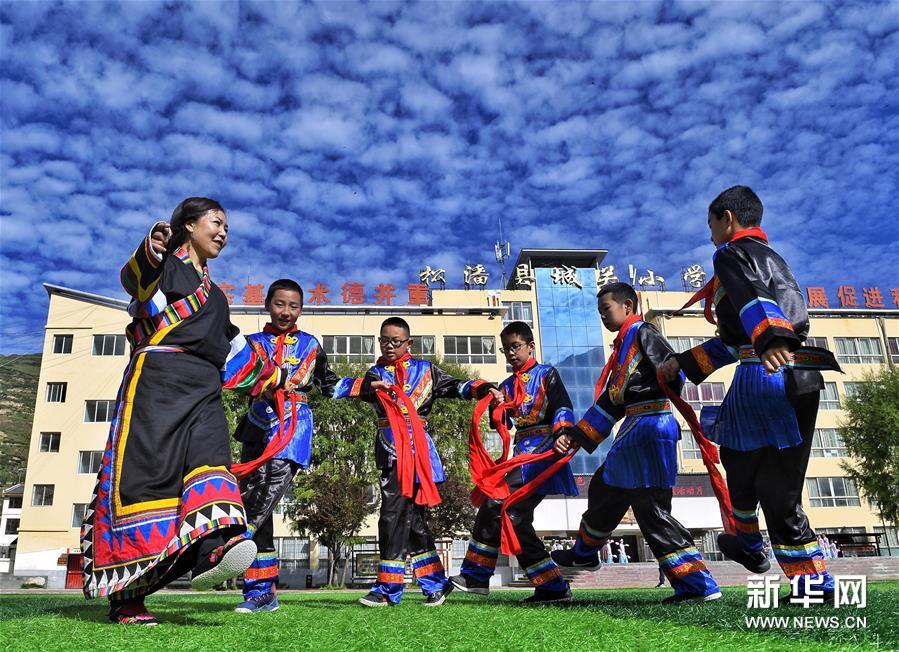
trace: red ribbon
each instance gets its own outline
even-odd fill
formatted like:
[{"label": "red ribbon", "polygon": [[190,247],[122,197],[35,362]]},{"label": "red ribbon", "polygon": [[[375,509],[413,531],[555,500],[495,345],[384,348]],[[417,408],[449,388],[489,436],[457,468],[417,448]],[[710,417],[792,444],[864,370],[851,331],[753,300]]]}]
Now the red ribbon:
[{"label": "red ribbon", "polygon": [[686,421],[700,449],[702,459],[710,478],[713,490],[719,503],[719,507],[725,531],[730,534],[736,534],[736,529],[728,489],[723,477],[716,465],[720,462],[718,450],[713,443],[706,438],[702,432],[700,423],[692,407],[679,395],[670,388],[660,370],[657,376],[659,384],[670,401],[674,404],[681,415]]},{"label": "red ribbon", "polygon": [[[712,312],[713,300],[717,288],[716,283],[716,276],[713,275],[705,285],[699,290],[679,309],[672,313],[673,317],[681,314],[683,310],[693,305],[699,301],[704,299],[704,315],[707,321],[715,326],[717,322]],[[736,233],[728,242],[733,242],[748,237],[755,237],[761,240],[767,244],[768,240],[767,234],[760,228],[756,227],[742,230]]]},{"label": "red ribbon", "polygon": [[[504,501],[501,511],[501,553],[509,555],[518,555],[521,551],[521,546],[508,513],[509,508],[533,494],[543,483],[562,468],[570,459],[574,451],[560,457],[551,449],[542,453],[527,453],[507,459],[511,443],[511,436],[506,425],[506,412],[516,410],[523,402],[525,394],[523,381],[520,376],[536,364],[536,360],[528,363],[516,373],[513,401],[495,406],[491,416],[503,445],[503,454],[494,461],[484,447],[480,431],[480,422],[492,399],[490,395],[483,397],[475,406],[469,431],[469,466],[475,487],[471,493],[471,503],[478,507],[487,498]],[[524,465],[554,458],[559,458],[533,479],[511,493],[505,479],[507,474]]]},{"label": "red ribbon", "polygon": [[[295,433],[297,417],[297,403],[294,391],[287,393],[281,388],[274,391],[275,411],[279,423],[278,433],[270,439],[260,456],[253,460],[246,462],[232,465],[231,472],[239,479],[245,477],[260,467],[279,453],[289,444]],[[275,348],[274,357],[276,365],[283,369],[283,356],[285,340],[287,335],[297,331],[295,324],[289,331],[280,331],[270,324],[265,324],[264,332],[278,335]],[[291,403],[291,417],[289,427],[285,427],[285,406],[287,397]]]},{"label": "red ribbon", "polygon": [[612,353],[608,359],[595,386],[593,399],[594,403],[598,400],[612,371],[618,367],[619,350],[625,336],[631,326],[638,321],[642,321],[642,315],[635,313],[627,318],[620,328],[614,340]]}]

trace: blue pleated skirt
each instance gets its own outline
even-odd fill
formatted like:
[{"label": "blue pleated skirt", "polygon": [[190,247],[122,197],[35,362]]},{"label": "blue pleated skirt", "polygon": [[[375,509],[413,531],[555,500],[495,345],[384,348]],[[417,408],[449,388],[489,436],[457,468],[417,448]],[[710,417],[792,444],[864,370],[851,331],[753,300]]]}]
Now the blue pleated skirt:
[{"label": "blue pleated skirt", "polygon": [[677,444],[680,437],[680,428],[671,411],[654,414],[628,417],[624,421],[606,458],[604,465],[603,481],[608,485],[623,488],[670,488],[675,485],[678,468],[677,461]]},{"label": "blue pleated skirt", "polygon": [[[578,496],[578,491],[570,465],[567,464],[540,485],[536,493],[546,495],[555,495]],[[535,436],[521,438],[515,444],[514,455],[519,455],[527,453],[541,453],[552,448],[554,444],[554,437],[550,435],[533,435]],[[531,481],[552,464],[556,460],[552,458],[547,461],[523,465],[521,469],[522,479],[524,483]]]},{"label": "blue pleated skirt", "polygon": [[737,368],[733,382],[720,407],[716,420],[705,434],[707,438],[721,446],[741,451],[754,450],[771,446],[782,449],[800,445],[802,439],[796,414],[787,396],[783,369],[769,375],[760,363],[743,361]]}]

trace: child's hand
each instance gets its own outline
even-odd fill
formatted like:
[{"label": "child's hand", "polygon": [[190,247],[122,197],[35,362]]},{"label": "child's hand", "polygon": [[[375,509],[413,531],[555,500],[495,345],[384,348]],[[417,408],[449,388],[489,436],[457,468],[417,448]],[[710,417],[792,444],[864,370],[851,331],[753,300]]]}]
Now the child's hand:
[{"label": "child's hand", "polygon": [[554,452],[560,455],[563,455],[569,452],[569,450],[576,450],[580,447],[575,440],[568,435],[564,434],[559,436],[556,440],[553,448]]},{"label": "child's hand", "polygon": [[504,398],[503,394],[499,390],[491,388],[488,393],[492,396],[491,406],[495,406],[504,402]]},{"label": "child's hand", "polygon": [[162,221],[155,226],[151,234],[151,249],[157,254],[162,255],[165,251],[171,235],[171,230],[169,224]]},{"label": "child's hand", "polygon": [[284,392],[289,393],[295,390],[297,386],[298,385],[288,380],[284,385]]},{"label": "child's hand", "polygon": [[390,390],[391,385],[385,381],[381,380],[373,381],[370,386],[372,391],[382,390],[386,391]]},{"label": "child's hand", "polygon": [[663,362],[659,369],[664,379],[668,382],[672,382],[677,379],[680,371],[680,367],[676,358],[673,356]]},{"label": "child's hand", "polygon": [[776,345],[768,348],[765,352],[761,354],[760,358],[768,374],[776,373],[782,366],[788,365],[792,361],[792,356],[787,345]]}]

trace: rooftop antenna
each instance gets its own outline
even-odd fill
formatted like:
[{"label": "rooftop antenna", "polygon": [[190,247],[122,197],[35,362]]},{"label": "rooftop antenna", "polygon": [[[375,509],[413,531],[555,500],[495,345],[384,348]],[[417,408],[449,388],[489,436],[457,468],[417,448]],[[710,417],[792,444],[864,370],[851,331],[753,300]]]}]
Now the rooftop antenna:
[{"label": "rooftop antenna", "polygon": [[501,214],[498,218],[499,226],[499,240],[495,242],[494,248],[496,261],[500,264],[502,272],[502,283],[501,288],[506,288],[507,278],[505,264],[506,259],[511,255],[510,243],[504,240],[502,221]]}]

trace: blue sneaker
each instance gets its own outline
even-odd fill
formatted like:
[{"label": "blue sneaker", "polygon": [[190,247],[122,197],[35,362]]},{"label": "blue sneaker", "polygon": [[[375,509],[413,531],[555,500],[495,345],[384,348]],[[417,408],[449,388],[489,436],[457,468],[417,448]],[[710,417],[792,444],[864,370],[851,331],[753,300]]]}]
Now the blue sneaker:
[{"label": "blue sneaker", "polygon": [[235,613],[246,613],[269,612],[277,611],[279,607],[278,601],[275,593],[266,593],[260,595],[252,596],[238,605],[235,609]]}]

